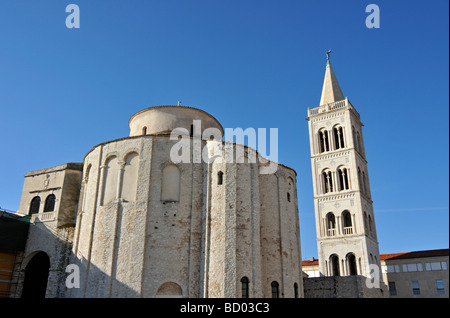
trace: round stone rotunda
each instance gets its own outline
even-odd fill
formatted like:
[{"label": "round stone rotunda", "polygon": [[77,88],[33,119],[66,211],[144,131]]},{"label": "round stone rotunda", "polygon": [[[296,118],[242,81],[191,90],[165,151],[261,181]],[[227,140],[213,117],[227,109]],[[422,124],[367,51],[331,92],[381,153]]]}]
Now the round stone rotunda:
[{"label": "round stone rotunda", "polygon": [[[129,121],[130,136],[102,143],[92,148],[84,157],[80,179],[78,205],[73,214],[73,237],[71,262],[79,267],[79,287],[68,289],[66,297],[275,297],[303,297],[298,209],[295,170],[278,163],[271,173],[263,172],[271,162],[264,159],[252,148],[223,140],[224,129],[214,117],[200,109],[184,106],[158,106],[145,109],[133,115]],[[64,284],[64,280],[55,279],[55,284]],[[232,161],[226,154],[233,152]]]}]

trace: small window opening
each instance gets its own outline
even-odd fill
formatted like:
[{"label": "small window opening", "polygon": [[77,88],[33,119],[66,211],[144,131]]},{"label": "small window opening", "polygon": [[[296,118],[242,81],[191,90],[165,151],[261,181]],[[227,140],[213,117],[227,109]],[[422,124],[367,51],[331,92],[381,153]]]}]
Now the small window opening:
[{"label": "small window opening", "polygon": [[50,194],[46,199],[44,207],[44,212],[49,212],[54,211],[54,209],[56,198],[54,194]]},{"label": "small window opening", "polygon": [[242,288],[242,298],[249,298],[249,280],[248,278],[244,276],[241,280]]},{"label": "small window opening", "polygon": [[279,298],[279,286],[278,282],[274,281],[271,283],[272,297],[273,298]]}]

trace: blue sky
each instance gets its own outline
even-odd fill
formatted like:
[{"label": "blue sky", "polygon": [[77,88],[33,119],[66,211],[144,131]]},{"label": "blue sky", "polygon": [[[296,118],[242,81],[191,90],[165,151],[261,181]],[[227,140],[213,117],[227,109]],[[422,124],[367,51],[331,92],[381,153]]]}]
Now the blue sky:
[{"label": "blue sky", "polygon": [[[307,109],[318,106],[324,76],[327,50],[332,48],[332,64],[342,90],[361,115],[377,230],[381,253],[448,248],[449,234],[449,33],[448,0],[400,1],[325,0],[309,1],[287,0],[175,0],[167,1],[117,0],[61,1],[2,0],[0,4],[0,181],[0,207],[12,210],[18,209],[25,172],[71,162],[81,162],[88,151],[99,143],[129,135],[128,120],[135,112],[150,106],[181,103],[205,110],[217,118],[225,128],[278,128],[278,161],[297,170],[301,240],[303,259],[317,255],[309,142],[306,117]],[[380,7],[381,29],[367,29],[365,7],[372,2]],[[76,3],[80,9],[80,29],[69,29],[65,27],[66,5]]]}]

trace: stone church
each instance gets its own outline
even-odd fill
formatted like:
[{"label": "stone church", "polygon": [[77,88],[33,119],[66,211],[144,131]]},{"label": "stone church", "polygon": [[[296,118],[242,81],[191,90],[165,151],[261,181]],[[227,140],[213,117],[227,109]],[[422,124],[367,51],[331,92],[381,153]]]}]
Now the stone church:
[{"label": "stone church", "polygon": [[[223,127],[213,116],[199,109],[183,106],[158,106],[145,109],[132,116],[129,122],[130,136],[97,145],[85,155],[82,163],[71,163],[26,173],[19,213],[31,215],[31,223],[22,268],[24,268],[22,295],[44,292],[46,297],[287,297],[302,297],[303,292],[296,182],[296,171],[279,163],[274,173],[262,173],[268,162],[263,160],[254,149],[234,143],[226,142],[217,134],[209,136],[209,132],[223,133]],[[187,162],[173,163],[173,150],[182,138],[192,148],[202,146],[203,160],[195,160],[193,150]],[[233,160],[225,157],[225,152],[212,151],[220,144],[242,157]],[[42,291],[36,291],[38,275],[48,276],[47,284]],[[79,275],[69,282],[72,288],[66,287],[69,273]],[[75,268],[74,272],[67,271],[68,264]],[[177,138],[170,137],[177,128]]]},{"label": "stone church", "polygon": [[[301,258],[296,171],[277,162],[274,171],[264,171],[271,163],[250,147],[223,140],[224,129],[213,116],[200,109],[180,105],[150,107],[133,115],[129,121],[130,136],[98,144],[84,156],[82,163],[71,163],[26,173],[18,214],[30,217],[28,236],[21,260],[14,268],[17,275],[11,297],[180,297],[203,298],[211,297],[244,298],[268,297],[279,298],[304,297],[314,286],[304,283]],[[360,117],[353,105],[344,97],[328,58],[319,107],[308,110],[317,236],[321,277],[350,276],[369,277],[371,273],[370,265],[380,262]],[[190,150],[181,161],[175,159],[181,142]]]}]

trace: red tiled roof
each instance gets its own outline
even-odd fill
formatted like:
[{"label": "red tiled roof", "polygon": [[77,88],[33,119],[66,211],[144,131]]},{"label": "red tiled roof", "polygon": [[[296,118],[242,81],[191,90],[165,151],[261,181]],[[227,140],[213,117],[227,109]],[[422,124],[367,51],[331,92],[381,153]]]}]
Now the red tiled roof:
[{"label": "red tiled roof", "polygon": [[443,256],[449,256],[449,249],[440,249],[436,250],[415,251],[411,252],[395,253],[384,254],[380,254],[380,259],[383,260],[403,259],[420,258],[428,257]]},{"label": "red tiled roof", "polygon": [[308,260],[303,260],[302,262],[302,266],[310,266],[317,265],[319,264],[319,260],[317,259],[312,260],[314,261]]},{"label": "red tiled roof", "polygon": [[[449,249],[439,249],[435,250],[431,250],[417,251],[410,252],[394,253],[380,254],[380,260],[387,260],[402,259],[421,258],[428,257],[445,256],[449,256]],[[317,259],[311,260],[302,260],[302,266],[309,266],[318,265],[319,261]]]}]

